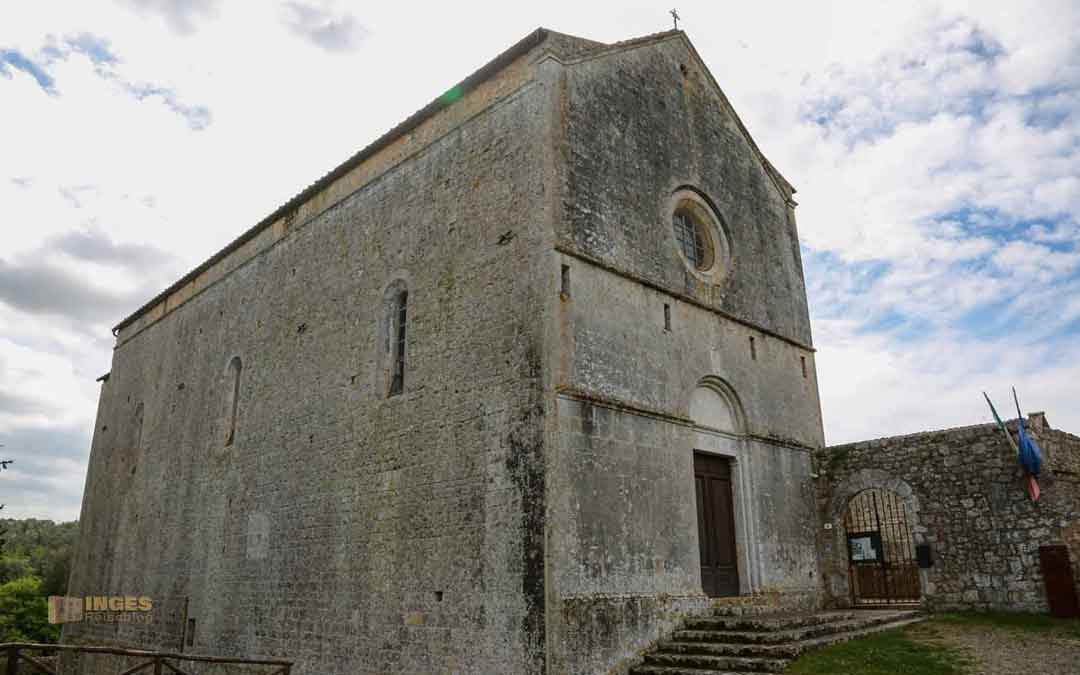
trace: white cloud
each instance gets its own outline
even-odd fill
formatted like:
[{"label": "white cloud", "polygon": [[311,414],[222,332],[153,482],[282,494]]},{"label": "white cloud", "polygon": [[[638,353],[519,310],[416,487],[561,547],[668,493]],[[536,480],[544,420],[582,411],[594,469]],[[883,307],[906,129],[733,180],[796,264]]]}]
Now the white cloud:
[{"label": "white cloud", "polygon": [[[1076,212],[1080,212],[1080,113],[1077,70],[1080,65],[1080,39],[1059,27],[1080,22],[1080,8],[1073,3],[1047,4],[1033,22],[1025,8],[1007,4],[952,2],[914,5],[901,17],[831,16],[830,23],[873,37],[885,22],[894,26],[876,48],[841,36],[835,54],[778,72],[774,80],[731,59],[716,59],[733,66],[716,73],[764,150],[799,189],[799,230],[811,254],[806,257],[827,438],[834,442],[987,420],[979,392],[982,387],[1004,394],[1015,383],[1030,410],[1045,407],[1053,424],[1080,432],[1080,415],[1070,403],[1080,395],[1075,366],[1080,350],[1076,324],[1080,317]],[[760,53],[769,60],[789,59],[782,46],[762,44]]]},{"label": "white cloud", "polygon": [[958,334],[939,334],[931,341],[917,341],[899,350],[887,336],[859,334],[857,322],[841,320],[820,320],[815,323],[817,341],[829,346],[818,354],[817,361],[821,379],[821,394],[825,402],[826,432],[830,444],[992,421],[981,393],[987,391],[1003,416],[1015,417],[1009,387],[1017,386],[1025,412],[1045,410],[1053,426],[1075,432],[1080,428],[1080,416],[1069,402],[1075,399],[1080,369],[1080,346],[1027,345],[1015,340],[978,340]]},{"label": "white cloud", "polygon": [[284,4],[286,23],[293,33],[320,48],[332,53],[355,51],[368,32],[355,16],[346,11],[316,3],[291,1]]},{"label": "white cloud", "polygon": [[144,15],[157,15],[164,19],[167,26],[172,30],[182,34],[189,34],[198,30],[199,22],[213,17],[217,11],[218,0],[124,0],[125,3]]}]

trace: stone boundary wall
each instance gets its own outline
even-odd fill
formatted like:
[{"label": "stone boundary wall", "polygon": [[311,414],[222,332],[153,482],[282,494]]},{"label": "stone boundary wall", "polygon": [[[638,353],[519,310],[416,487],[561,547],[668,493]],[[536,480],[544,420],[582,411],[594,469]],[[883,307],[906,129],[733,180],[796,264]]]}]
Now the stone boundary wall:
[{"label": "stone boundary wall", "polygon": [[[1040,545],[1069,544],[1075,579],[1080,580],[1080,437],[1050,428],[1043,413],[1029,415],[1027,425],[1046,456],[1040,501],[1033,503],[1027,495],[1025,475],[999,429],[989,424],[885,438],[825,448],[814,453],[818,510],[823,526],[819,533],[819,552],[827,602],[838,607],[852,604],[843,520],[849,500],[864,489],[879,488],[896,492],[904,503],[916,544],[930,544],[933,560],[932,567],[920,571],[923,605],[932,610],[958,609],[1047,611],[1047,601],[1038,552]],[[1016,420],[1007,423],[1015,435]]]}]

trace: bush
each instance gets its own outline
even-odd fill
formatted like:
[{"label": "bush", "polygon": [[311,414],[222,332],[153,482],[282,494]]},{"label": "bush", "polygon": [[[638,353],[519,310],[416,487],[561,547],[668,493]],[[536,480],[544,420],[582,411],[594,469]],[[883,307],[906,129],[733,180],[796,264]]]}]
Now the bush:
[{"label": "bush", "polygon": [[58,641],[60,632],[59,625],[49,624],[47,599],[41,594],[41,580],[32,576],[25,576],[0,585],[0,642],[31,642],[54,643]]}]

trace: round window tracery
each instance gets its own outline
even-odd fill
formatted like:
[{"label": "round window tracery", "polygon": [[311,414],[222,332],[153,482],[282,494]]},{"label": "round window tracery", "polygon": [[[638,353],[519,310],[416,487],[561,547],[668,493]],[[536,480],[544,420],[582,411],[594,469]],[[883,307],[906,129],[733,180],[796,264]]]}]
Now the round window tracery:
[{"label": "round window tracery", "polygon": [[669,205],[674,240],[680,255],[692,274],[703,280],[716,284],[725,277],[730,266],[730,248],[726,232],[718,216],[702,195],[691,189],[684,188],[675,192]]},{"label": "round window tracery", "polygon": [[675,237],[684,256],[693,268],[700,271],[708,270],[711,266],[714,255],[712,243],[707,224],[690,208],[686,205],[678,207],[673,216],[673,225]]}]

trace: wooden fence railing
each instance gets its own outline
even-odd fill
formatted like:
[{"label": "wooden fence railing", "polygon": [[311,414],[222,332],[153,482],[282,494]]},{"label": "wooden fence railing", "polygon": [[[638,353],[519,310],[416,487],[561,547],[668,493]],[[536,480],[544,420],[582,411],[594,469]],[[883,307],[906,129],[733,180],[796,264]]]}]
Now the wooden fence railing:
[{"label": "wooden fence railing", "polygon": [[151,672],[155,675],[162,675],[167,672],[176,675],[190,675],[178,666],[184,662],[238,665],[265,666],[272,667],[271,675],[290,675],[293,663],[288,661],[268,659],[247,659],[137,650],[119,648],[54,644],[18,643],[2,643],[0,647],[0,654],[6,655],[6,668],[5,675],[19,675],[19,661],[26,663],[38,672],[48,675],[57,675],[56,669],[40,660],[31,656],[25,652],[68,652],[122,656],[145,660],[116,674],[119,675],[133,675],[137,673]]}]

